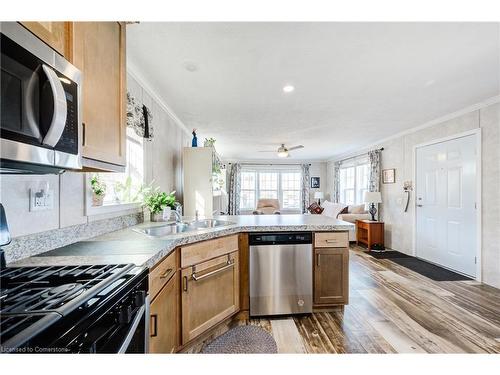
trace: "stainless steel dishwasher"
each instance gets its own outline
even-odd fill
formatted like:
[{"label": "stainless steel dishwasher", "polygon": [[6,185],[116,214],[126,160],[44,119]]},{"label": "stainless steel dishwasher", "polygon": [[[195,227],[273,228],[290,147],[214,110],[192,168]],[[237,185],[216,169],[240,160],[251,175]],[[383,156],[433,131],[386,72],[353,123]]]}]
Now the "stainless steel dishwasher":
[{"label": "stainless steel dishwasher", "polygon": [[275,233],[259,233],[249,235],[250,255],[250,316],[261,316],[308,313],[312,313],[312,232],[277,232]]}]

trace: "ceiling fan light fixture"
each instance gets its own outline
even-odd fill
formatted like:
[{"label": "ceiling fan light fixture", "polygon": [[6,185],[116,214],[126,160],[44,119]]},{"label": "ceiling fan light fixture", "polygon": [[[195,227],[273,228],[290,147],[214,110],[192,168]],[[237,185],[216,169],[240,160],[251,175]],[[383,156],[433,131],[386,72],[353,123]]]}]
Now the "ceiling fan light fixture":
[{"label": "ceiling fan light fixture", "polygon": [[280,151],[279,151],[277,155],[279,156],[277,157],[285,158],[289,156],[288,151],[284,150]]}]

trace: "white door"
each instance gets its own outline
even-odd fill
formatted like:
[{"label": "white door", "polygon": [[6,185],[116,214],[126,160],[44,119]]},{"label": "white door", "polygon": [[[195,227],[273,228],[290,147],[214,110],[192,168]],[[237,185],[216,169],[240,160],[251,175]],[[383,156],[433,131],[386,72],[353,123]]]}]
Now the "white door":
[{"label": "white door", "polygon": [[416,253],[418,257],[470,276],[475,276],[476,272],[475,260],[476,254],[476,177],[476,135],[472,135],[417,148],[416,153]]}]

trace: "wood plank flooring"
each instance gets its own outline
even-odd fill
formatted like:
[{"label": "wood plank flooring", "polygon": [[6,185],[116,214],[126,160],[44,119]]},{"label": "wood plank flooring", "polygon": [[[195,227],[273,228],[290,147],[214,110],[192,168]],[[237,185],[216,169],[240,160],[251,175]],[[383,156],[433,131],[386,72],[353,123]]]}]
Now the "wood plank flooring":
[{"label": "wood plank flooring", "polygon": [[[350,259],[350,303],[341,311],[316,313],[304,316],[270,319],[252,319],[231,323],[260,325],[276,339],[279,353],[500,353],[500,290],[486,285],[471,281],[436,282],[385,259],[376,259],[364,253],[362,248],[351,246]],[[203,347],[203,343],[189,351],[198,352]]]}]

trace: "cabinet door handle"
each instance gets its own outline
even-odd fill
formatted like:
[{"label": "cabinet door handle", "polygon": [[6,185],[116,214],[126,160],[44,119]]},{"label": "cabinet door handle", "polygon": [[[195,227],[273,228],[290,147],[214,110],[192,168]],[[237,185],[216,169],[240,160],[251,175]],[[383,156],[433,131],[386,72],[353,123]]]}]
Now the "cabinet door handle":
[{"label": "cabinet door handle", "polygon": [[85,122],[82,122],[82,146],[85,146],[86,140],[86,126]]},{"label": "cabinet door handle", "polygon": [[188,278],[189,277],[185,276],[183,278],[183,289],[186,293],[188,290]]},{"label": "cabinet door handle", "polygon": [[168,278],[173,271],[173,270],[174,269],[170,268],[166,270],[163,274],[159,276],[161,278],[159,279],[164,279]]},{"label": "cabinet door handle", "polygon": [[322,254],[317,254],[317,265],[319,268],[320,264],[320,255]]},{"label": "cabinet door handle", "polygon": [[223,271],[234,266],[235,264],[234,260],[231,260],[226,262],[223,266],[205,274],[198,276],[194,273],[193,272],[192,277],[194,281],[198,281],[207,278]]},{"label": "cabinet door handle", "polygon": [[150,317],[152,322],[151,323],[152,333],[151,331],[150,337],[156,337],[157,335],[157,314],[152,314]]}]

